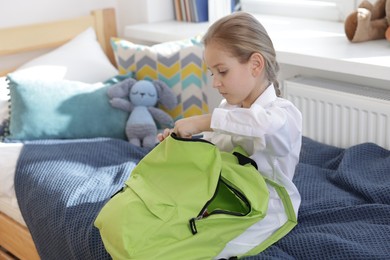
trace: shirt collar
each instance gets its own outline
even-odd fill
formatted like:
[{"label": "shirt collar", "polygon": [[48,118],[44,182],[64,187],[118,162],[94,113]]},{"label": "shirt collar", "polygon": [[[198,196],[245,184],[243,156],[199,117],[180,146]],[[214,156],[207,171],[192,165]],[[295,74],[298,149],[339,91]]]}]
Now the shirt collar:
[{"label": "shirt collar", "polygon": [[269,103],[273,102],[277,98],[275,90],[273,84],[270,84],[264,91],[257,99],[254,103],[255,104],[261,105],[262,107],[266,107]]},{"label": "shirt collar", "polygon": [[[272,102],[277,99],[276,93],[273,85],[274,84],[270,84],[264,91],[255,101],[252,105],[259,105],[263,107],[265,107]],[[226,99],[224,99],[221,104],[220,107],[231,108],[238,108],[241,106],[235,105],[231,105],[226,102]]]}]

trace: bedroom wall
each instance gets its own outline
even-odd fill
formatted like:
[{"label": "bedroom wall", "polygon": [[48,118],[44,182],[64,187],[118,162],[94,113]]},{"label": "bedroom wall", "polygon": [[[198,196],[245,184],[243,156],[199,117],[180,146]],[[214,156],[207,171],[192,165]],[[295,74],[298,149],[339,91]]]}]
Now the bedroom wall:
[{"label": "bedroom wall", "polygon": [[113,6],[117,8],[117,0],[57,0],[11,0],[13,1],[5,0],[0,0],[1,13],[0,18],[0,28],[5,27],[21,25],[48,21],[52,21],[60,19],[65,19],[87,14],[94,9]]},{"label": "bedroom wall", "polygon": [[50,21],[69,18],[87,14],[94,9],[109,7],[114,7],[116,10],[119,35],[122,36],[122,29],[125,25],[130,24],[146,22],[152,22],[173,19],[173,9],[172,0],[84,0],[82,1],[76,0],[15,0],[11,1],[7,0],[0,0],[0,7],[1,11],[0,20],[0,28],[14,26]]},{"label": "bedroom wall", "polygon": [[[0,0],[0,8],[1,12],[0,19],[0,28],[35,23],[65,19],[82,15],[88,14],[91,10],[106,7],[112,7],[116,8],[118,29],[119,36],[123,37],[123,29],[125,25],[140,23],[162,21],[172,19],[173,15],[172,0],[68,0]],[[281,79],[289,78],[295,75],[300,74],[312,75],[322,77],[329,77],[338,80],[346,80],[350,82],[355,83],[382,88],[388,87],[390,81],[385,81],[375,80],[371,78],[357,77],[349,77],[348,75],[335,73],[331,74],[321,71],[289,65],[282,65]],[[15,67],[41,53],[35,52],[28,55],[4,57],[0,57],[0,71],[5,68],[10,67]],[[212,107],[220,102],[220,98],[214,90],[210,88],[209,98],[213,100]]]}]

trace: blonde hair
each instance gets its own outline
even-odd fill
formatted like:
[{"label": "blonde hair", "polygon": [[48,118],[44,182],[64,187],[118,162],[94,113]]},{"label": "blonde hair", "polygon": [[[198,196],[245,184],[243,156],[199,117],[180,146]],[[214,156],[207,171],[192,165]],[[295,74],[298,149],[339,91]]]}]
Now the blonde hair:
[{"label": "blonde hair", "polygon": [[210,26],[203,38],[203,42],[205,46],[212,41],[214,41],[223,46],[235,57],[239,60],[240,63],[247,63],[253,53],[260,53],[263,57],[265,61],[266,76],[269,82],[273,83],[277,96],[281,95],[277,78],[277,74],[279,70],[279,65],[276,60],[276,53],[271,40],[266,30],[262,25],[255,17],[248,13],[241,11],[239,12],[235,12],[220,19]]}]

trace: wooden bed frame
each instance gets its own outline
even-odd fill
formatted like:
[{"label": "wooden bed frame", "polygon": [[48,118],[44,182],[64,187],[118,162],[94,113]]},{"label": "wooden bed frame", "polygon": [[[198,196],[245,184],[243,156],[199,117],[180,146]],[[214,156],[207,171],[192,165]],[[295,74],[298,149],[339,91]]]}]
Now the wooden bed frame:
[{"label": "wooden bed frame", "polygon": [[[0,29],[0,57],[3,55],[17,54],[25,52],[55,48],[60,46],[88,28],[92,26],[96,32],[98,40],[109,59],[115,67],[115,61],[113,51],[110,44],[110,38],[117,36],[115,10],[112,8],[92,11],[90,15],[88,15],[72,19],[54,22]],[[27,228],[0,212],[0,259],[15,259],[15,258],[32,260],[35,259],[40,259],[31,236]],[[16,68],[8,68],[0,72],[0,76],[4,76]],[[36,37],[36,35],[45,35],[45,37]]]}]

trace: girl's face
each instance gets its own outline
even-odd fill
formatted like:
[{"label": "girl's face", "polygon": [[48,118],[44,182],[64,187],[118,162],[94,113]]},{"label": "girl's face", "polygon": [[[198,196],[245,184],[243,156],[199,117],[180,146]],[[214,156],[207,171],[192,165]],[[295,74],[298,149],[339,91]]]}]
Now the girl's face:
[{"label": "girl's face", "polygon": [[264,90],[260,83],[259,74],[254,70],[258,69],[251,58],[248,62],[242,64],[234,57],[229,53],[225,51],[222,45],[211,42],[205,46],[204,59],[213,77],[213,85],[226,100],[229,104],[241,106],[248,109]]}]

